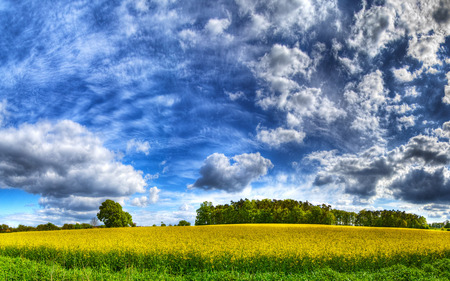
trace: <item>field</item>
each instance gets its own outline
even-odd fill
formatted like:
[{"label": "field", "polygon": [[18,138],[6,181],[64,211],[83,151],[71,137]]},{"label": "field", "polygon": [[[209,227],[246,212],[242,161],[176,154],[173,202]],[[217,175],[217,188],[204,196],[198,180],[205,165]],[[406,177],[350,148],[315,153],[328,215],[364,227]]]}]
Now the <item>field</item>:
[{"label": "field", "polygon": [[450,232],[410,229],[353,227],[315,225],[253,224],[249,225],[228,225],[181,227],[147,227],[10,233],[0,235],[0,273],[0,279],[11,280],[29,280],[36,276],[50,280],[66,279],[81,280],[136,280],[155,279],[180,280],[184,279],[265,280],[302,280],[340,279],[345,280],[411,280],[396,278],[400,276],[415,276],[414,280],[421,279],[450,280]]}]

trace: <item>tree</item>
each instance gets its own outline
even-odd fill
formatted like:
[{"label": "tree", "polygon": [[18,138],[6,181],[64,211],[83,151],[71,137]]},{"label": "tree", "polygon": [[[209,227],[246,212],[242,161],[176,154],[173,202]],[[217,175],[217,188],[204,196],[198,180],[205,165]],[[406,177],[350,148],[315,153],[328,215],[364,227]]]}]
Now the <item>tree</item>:
[{"label": "tree", "polygon": [[91,226],[94,228],[98,226],[98,219],[97,217],[93,217],[90,222]]},{"label": "tree", "polygon": [[205,225],[212,224],[212,211],[213,207],[211,202],[208,202],[206,201],[201,204],[199,209],[197,209],[197,215],[195,223],[195,225]]},{"label": "tree", "polygon": [[180,220],[178,224],[178,226],[190,226],[191,224],[192,223],[185,221],[187,220]]},{"label": "tree", "polygon": [[106,227],[127,227],[133,224],[131,215],[129,213],[122,210],[122,206],[118,203],[108,199],[102,203],[103,204],[99,207],[100,211],[97,214],[97,218],[104,223]]}]

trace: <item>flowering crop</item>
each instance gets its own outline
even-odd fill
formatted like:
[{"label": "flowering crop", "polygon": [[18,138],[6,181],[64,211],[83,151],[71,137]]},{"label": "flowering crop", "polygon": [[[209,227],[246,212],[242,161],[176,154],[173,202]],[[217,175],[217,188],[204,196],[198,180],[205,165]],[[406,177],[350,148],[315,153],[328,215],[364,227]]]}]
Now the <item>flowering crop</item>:
[{"label": "flowering crop", "polygon": [[0,255],[23,256],[31,259],[56,261],[69,267],[84,266],[109,266],[115,270],[131,266],[149,268],[164,267],[177,272],[191,270],[240,269],[250,271],[275,271],[280,270],[301,271],[322,266],[327,266],[341,270],[382,267],[398,263],[408,264],[450,256],[450,232],[408,229],[352,227],[316,225],[252,224],[248,225],[223,225],[184,227],[153,227],[97,229],[38,232],[27,232],[4,234],[0,236]]}]

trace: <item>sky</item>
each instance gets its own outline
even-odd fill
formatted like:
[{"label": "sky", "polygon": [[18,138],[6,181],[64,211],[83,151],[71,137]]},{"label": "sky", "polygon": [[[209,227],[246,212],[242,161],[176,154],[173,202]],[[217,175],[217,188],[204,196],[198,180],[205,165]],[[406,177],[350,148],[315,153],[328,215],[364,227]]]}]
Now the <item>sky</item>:
[{"label": "sky", "polygon": [[332,0],[219,0],[215,1],[137,0],[18,1],[0,0],[0,223],[34,225],[50,222],[56,224],[88,222],[95,217],[103,200],[110,199],[120,203],[138,225],[173,224],[183,219],[194,222],[197,209],[204,200],[221,205],[242,199],[294,199],[351,211],[392,209],[421,214],[430,222],[450,220],[450,0],[382,0],[368,1]]}]

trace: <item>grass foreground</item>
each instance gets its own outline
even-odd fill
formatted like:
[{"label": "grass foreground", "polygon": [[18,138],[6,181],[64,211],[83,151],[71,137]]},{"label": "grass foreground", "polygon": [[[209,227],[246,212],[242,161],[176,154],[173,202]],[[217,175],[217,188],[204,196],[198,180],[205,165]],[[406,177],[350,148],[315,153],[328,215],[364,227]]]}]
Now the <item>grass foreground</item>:
[{"label": "grass foreground", "polygon": [[1,234],[0,243],[0,280],[184,280],[450,280],[450,232],[408,229],[353,227],[314,225],[261,224],[257,225],[229,225],[193,227],[151,227],[55,231]]},{"label": "grass foreground", "polygon": [[166,272],[162,272],[147,270],[140,270],[133,268],[128,268],[117,272],[113,272],[107,268],[101,268],[95,269],[89,268],[75,268],[69,269],[57,264],[48,264],[29,260],[22,258],[0,257],[0,280],[75,280],[143,280],[381,280],[450,280],[450,259],[443,259],[437,260],[430,264],[425,263],[417,267],[407,267],[403,265],[397,265],[385,268],[375,271],[361,271],[345,273],[338,272],[328,268],[324,268],[307,272],[294,274],[279,272],[274,272],[254,273],[231,271],[193,272],[182,275],[174,275]]}]

